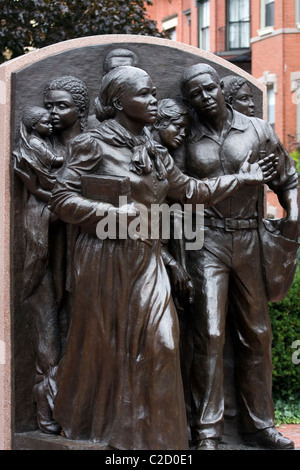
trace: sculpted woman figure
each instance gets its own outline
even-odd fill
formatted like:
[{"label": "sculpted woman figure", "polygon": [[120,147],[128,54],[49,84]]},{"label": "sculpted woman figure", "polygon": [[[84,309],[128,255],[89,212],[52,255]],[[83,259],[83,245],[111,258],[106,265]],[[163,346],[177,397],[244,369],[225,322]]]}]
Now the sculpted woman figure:
[{"label": "sculpted woman figure", "polygon": [[[81,230],[75,245],[73,281],[74,292],[72,317],[64,356],[58,368],[58,389],[54,407],[54,416],[67,438],[91,440],[116,449],[188,449],[187,425],[179,358],[179,331],[176,311],[172,300],[167,272],[162,260],[160,240],[149,237],[106,238],[102,240],[96,237],[96,226],[100,219],[99,207],[117,217],[142,203],[151,215],[151,204],[162,204],[168,199],[185,203],[210,205],[230,195],[241,185],[261,183],[274,175],[272,158],[251,166],[246,160],[238,175],[226,176],[203,182],[188,177],[179,170],[166,150],[154,142],[145,126],[155,123],[157,112],[156,90],[148,73],[135,67],[125,66],[112,70],[102,80],[100,98],[105,116],[111,118],[104,121],[99,128],[83,133],[70,143],[65,169],[58,179],[50,201],[50,208],[65,222],[79,226]],[[131,204],[119,208],[82,194],[82,182],[85,176],[94,174],[128,178],[131,186]]]},{"label": "sculpted woman figure", "polygon": [[65,286],[66,282],[65,254],[66,250],[65,233],[65,225],[48,208],[48,202],[58,174],[64,162],[66,146],[69,140],[79,134],[83,129],[89,110],[89,93],[84,83],[78,78],[71,76],[62,76],[55,79],[47,85],[44,94],[44,108],[33,106],[23,110],[20,126],[19,144],[14,152],[14,171],[24,184],[23,209],[25,237],[25,249],[23,271],[23,282],[20,293],[23,308],[32,333],[32,341],[34,349],[36,366],[35,383],[33,387],[33,395],[36,408],[38,425],[41,430],[47,433],[57,433],[61,429],[52,417],[53,401],[56,391],[55,374],[62,352],[68,321]]}]

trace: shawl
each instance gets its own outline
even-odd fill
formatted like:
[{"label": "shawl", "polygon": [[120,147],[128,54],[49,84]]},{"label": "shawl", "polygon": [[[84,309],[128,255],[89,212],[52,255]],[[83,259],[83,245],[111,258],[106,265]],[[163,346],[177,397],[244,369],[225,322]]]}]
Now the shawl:
[{"label": "shawl", "polygon": [[163,156],[168,151],[154,141],[149,130],[145,127],[141,136],[135,136],[128,131],[114,119],[111,119],[103,122],[101,126],[89,132],[90,135],[97,137],[106,143],[118,147],[126,147],[132,150],[133,153],[130,164],[130,170],[140,175],[143,174],[148,174],[154,171],[159,180],[167,179],[167,172],[162,160]]}]

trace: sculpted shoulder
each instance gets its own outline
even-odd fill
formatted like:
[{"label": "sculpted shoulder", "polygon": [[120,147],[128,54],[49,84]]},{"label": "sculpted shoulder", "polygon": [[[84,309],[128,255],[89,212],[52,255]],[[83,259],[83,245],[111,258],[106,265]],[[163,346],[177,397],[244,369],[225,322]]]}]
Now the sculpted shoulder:
[{"label": "sculpted shoulder", "polygon": [[71,143],[73,145],[87,145],[97,139],[101,139],[101,136],[99,132],[95,129],[96,130],[88,130],[81,133],[72,140]]}]

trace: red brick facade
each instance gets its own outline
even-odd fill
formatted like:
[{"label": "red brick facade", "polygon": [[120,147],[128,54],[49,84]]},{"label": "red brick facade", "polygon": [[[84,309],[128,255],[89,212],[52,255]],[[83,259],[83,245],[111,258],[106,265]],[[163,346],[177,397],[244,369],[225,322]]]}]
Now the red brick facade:
[{"label": "red brick facade", "polygon": [[[275,103],[275,130],[285,145],[289,150],[293,150],[300,142],[299,128],[297,132],[296,102],[293,89],[296,85],[296,82],[300,83],[300,30],[296,24],[296,13],[295,8],[296,2],[293,0],[275,0],[275,18],[273,31],[266,35],[258,35],[261,31],[259,22],[260,14],[260,0],[251,0],[251,6],[252,28],[251,27],[252,74],[257,78],[261,78],[267,72],[274,74],[277,78],[276,102]],[[299,76],[298,81],[292,78]]]},{"label": "red brick facade", "polygon": [[[300,109],[298,109],[298,129],[297,131],[296,90],[298,86],[298,102],[300,98],[300,12],[296,13],[296,3],[300,4],[300,0],[274,0],[274,27],[262,28],[261,22],[262,18],[261,9],[265,0],[250,0],[250,43],[248,49],[234,50],[227,50],[226,39],[226,9],[230,0],[210,0],[210,14],[209,33],[210,43],[209,50],[235,63],[269,86],[273,86],[275,101],[275,131],[289,151],[294,150],[300,142]],[[148,8],[149,16],[158,22],[158,26],[161,30],[166,26],[176,24],[176,40],[199,48],[199,27],[198,10],[201,2],[194,0],[153,0],[153,5]],[[248,58],[243,59],[248,53]]]},{"label": "red brick facade", "polygon": [[[227,32],[228,6],[231,0],[209,0],[209,51],[221,56],[239,66],[264,83],[273,94],[275,106],[275,116],[274,129],[286,148],[291,151],[300,146],[300,0],[274,0],[274,25],[266,28],[262,23],[266,0],[249,0],[250,38],[249,47],[238,50],[228,50]],[[148,8],[149,16],[157,21],[159,30],[176,25],[176,40],[200,48],[199,33],[199,11],[201,0],[153,0],[153,5]],[[268,191],[267,198],[267,216],[278,218],[284,216],[284,212],[274,193]]]}]

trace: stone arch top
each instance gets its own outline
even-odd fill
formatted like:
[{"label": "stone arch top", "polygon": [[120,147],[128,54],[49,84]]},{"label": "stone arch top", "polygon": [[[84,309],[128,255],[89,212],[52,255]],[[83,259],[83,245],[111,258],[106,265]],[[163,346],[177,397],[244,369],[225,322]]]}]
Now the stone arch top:
[{"label": "stone arch top", "polygon": [[[21,109],[28,104],[41,104],[45,85],[52,79],[61,75],[74,75],[83,80],[89,88],[91,96],[91,102],[97,96],[103,69],[103,59],[109,50],[120,47],[129,49],[137,54],[140,68],[145,69],[151,77],[158,90],[158,99],[169,97],[175,98],[180,97],[179,83],[182,73],[185,68],[198,62],[208,63],[214,67],[221,77],[231,74],[244,77],[251,85],[253,91],[256,110],[256,115],[263,117],[263,95],[264,85],[240,68],[213,54],[191,46],[165,39],[144,36],[128,35],[103,35],[70,40],[34,51],[0,66],[0,77],[3,68],[9,74],[13,74],[12,96],[14,97],[15,109],[13,120],[14,126],[18,122]],[[9,86],[6,82],[6,92]]]}]

